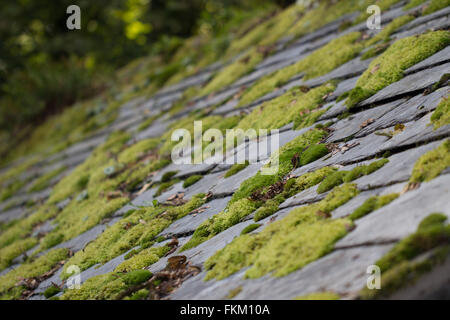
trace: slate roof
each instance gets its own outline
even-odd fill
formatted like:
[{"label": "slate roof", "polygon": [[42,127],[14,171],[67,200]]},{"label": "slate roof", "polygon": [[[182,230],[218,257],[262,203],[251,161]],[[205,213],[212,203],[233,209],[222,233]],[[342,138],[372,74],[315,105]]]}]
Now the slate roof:
[{"label": "slate roof", "polygon": [[[200,224],[223,210],[243,181],[255,175],[271,154],[262,154],[259,160],[229,178],[223,177],[231,165],[215,164],[179,165],[171,163],[149,177],[131,192],[131,201],[116,211],[111,217],[70,240],[58,244],[53,248],[68,248],[74,252],[81,250],[100,235],[108,227],[120,222],[125,213],[140,206],[150,206],[154,199],[161,203],[181,192],[187,200],[200,193],[212,193],[212,198],[202,212],[188,215],[174,222],[159,234],[168,240],[154,245],[166,245],[173,236],[179,240],[178,249],[147,267],[153,273],[163,270],[171,256],[185,255],[190,263],[201,267],[201,272],[187,279],[166,298],[173,299],[223,299],[234,289],[240,288],[234,299],[289,299],[311,293],[327,291],[336,292],[343,298],[355,298],[359,290],[365,286],[367,277],[366,268],[385,255],[398,242],[414,232],[421,220],[431,213],[438,211],[450,217],[450,178],[448,166],[433,180],[421,183],[417,189],[403,192],[416,162],[421,156],[442,144],[450,136],[450,125],[445,125],[435,130],[429,125],[431,115],[442,99],[450,95],[447,81],[440,88],[424,96],[424,91],[440,81],[443,75],[450,73],[450,46],[407,69],[402,79],[391,84],[360,103],[349,116],[343,117],[348,111],[345,100],[335,101],[338,97],[354,88],[357,80],[373,59],[362,60],[360,55],[322,76],[306,80],[299,74],[282,86],[247,105],[237,107],[242,87],[249,87],[264,76],[300,60],[332,40],[352,31],[367,31],[365,21],[341,32],[339,28],[343,21],[355,19],[357,15],[350,14],[293,41],[279,40],[276,51],[264,59],[252,71],[214,94],[192,99],[187,106],[173,115],[167,112],[181,98],[184,91],[192,87],[207,84],[215,73],[225,67],[223,63],[217,63],[173,85],[162,88],[150,97],[144,96],[136,97],[120,106],[118,116],[112,124],[63,150],[20,174],[20,179],[30,178],[28,188],[34,179],[63,165],[66,169],[51,180],[53,186],[86,159],[96,147],[102,144],[113,131],[124,130],[132,135],[131,144],[150,138],[158,138],[168,131],[171,125],[186,117],[194,110],[211,110],[210,114],[225,117],[249,113],[263,103],[280,96],[294,86],[317,87],[331,80],[339,80],[337,87],[319,108],[325,111],[313,126],[295,130],[291,124],[280,129],[280,147],[317,125],[332,122],[330,133],[324,143],[335,144],[336,152],[293,170],[291,175],[297,177],[326,166],[335,166],[347,171],[359,165],[368,163],[388,151],[389,162],[379,170],[355,180],[359,194],[348,202],[331,212],[331,219],[344,217],[363,204],[370,196],[400,193],[399,197],[389,204],[356,221],[356,228],[335,243],[332,251],[307,265],[283,277],[264,276],[256,279],[245,279],[246,268],[224,279],[204,281],[207,270],[202,268],[207,259],[226,246],[248,226],[254,223],[252,214],[208,240],[193,248],[180,252],[180,247],[187,242]],[[32,215],[36,207],[28,208],[25,204],[31,200],[45,202],[51,194],[52,187],[37,192],[26,192],[25,187],[0,204],[0,221],[6,223]],[[428,15],[418,17],[395,31],[390,37],[395,40],[433,30],[448,30],[450,6]],[[327,195],[317,193],[317,184],[285,200],[276,213],[260,221],[262,228],[287,216],[291,210],[323,199]],[[407,290],[400,290],[395,297],[406,298],[434,297],[441,288],[426,279]],[[127,251],[100,266],[96,265],[81,272],[83,282],[94,276],[111,272],[124,261]],[[159,195],[154,195],[157,187],[141,188],[147,183],[158,184],[166,172],[177,171],[175,177],[181,180]],[[29,299],[44,299],[43,292],[53,283],[60,283],[61,268],[55,274],[41,282]],[[413,12],[403,10],[401,1],[383,14],[383,26],[393,19]],[[200,182],[184,188],[182,179],[197,174],[204,176]],[[54,227],[50,220],[34,229],[34,234],[50,232]],[[443,284],[449,282],[448,272],[442,272],[448,264],[433,272]],[[160,115],[153,123],[141,132],[136,128],[151,115]],[[23,254],[14,259],[12,265],[0,272],[2,276],[23,263]],[[394,131],[398,124],[404,125],[402,132],[389,138],[376,133]],[[72,200],[67,199],[59,204],[63,209]],[[0,170],[3,173],[20,163],[16,163]],[[29,257],[37,246],[27,251]],[[256,142],[251,141],[246,144],[247,148]],[[367,125],[361,126],[367,119],[371,119]]]}]

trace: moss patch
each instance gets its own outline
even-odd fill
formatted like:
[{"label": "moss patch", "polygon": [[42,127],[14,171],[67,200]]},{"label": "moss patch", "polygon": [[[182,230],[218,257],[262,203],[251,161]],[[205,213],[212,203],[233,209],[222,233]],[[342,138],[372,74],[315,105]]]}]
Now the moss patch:
[{"label": "moss patch", "polygon": [[39,241],[35,238],[29,237],[31,238],[20,239],[1,249],[0,250],[0,271],[11,265],[12,261],[23,253],[35,246]]},{"label": "moss patch", "polygon": [[93,277],[85,281],[80,289],[72,290],[67,290],[60,298],[60,300],[111,300],[116,298],[121,293],[131,287],[147,281],[152,275],[150,271],[146,270],[137,270],[127,273],[117,273],[115,272]]},{"label": "moss patch", "polygon": [[243,235],[251,232],[257,229],[262,225],[260,224],[250,224],[241,231],[241,235]]},{"label": "moss patch", "polygon": [[323,75],[333,70],[337,67],[354,58],[363,48],[363,44],[359,41],[361,34],[357,32],[353,32],[333,40],[323,47],[315,51],[303,59],[292,65],[279,70],[258,80],[241,98],[239,105],[245,105],[270,92],[286,83],[295,75],[304,73],[304,80],[309,79]]},{"label": "moss patch", "polygon": [[330,190],[335,187],[345,182],[350,182],[358,178],[363,176],[368,175],[384,166],[390,160],[386,159],[380,159],[369,164],[365,165],[358,166],[349,171],[338,171],[331,174],[324,179],[319,186],[316,193],[323,193]]},{"label": "moss patch", "polygon": [[41,176],[37,179],[34,181],[29,190],[31,192],[35,192],[43,190],[48,187],[50,186],[50,184],[51,180],[66,170],[67,169],[63,166],[47,173]]},{"label": "moss patch", "polygon": [[55,249],[40,257],[33,261],[23,263],[15,269],[0,277],[0,299],[18,299],[26,288],[23,286],[16,286],[17,280],[21,278],[25,279],[29,278],[38,277],[49,271],[59,263],[67,258],[68,254],[68,249]]},{"label": "moss patch", "polygon": [[[434,266],[444,261],[450,252],[450,225],[445,223],[447,218],[444,214],[435,213],[424,218],[418,227],[416,232],[397,243],[388,253],[375,263],[380,269],[383,274],[383,284],[381,290],[371,290],[364,288],[360,293],[361,298],[366,299],[373,299],[389,297],[393,293],[406,285],[414,283],[420,276],[427,272],[431,271]],[[416,259],[419,255],[429,252],[429,256],[424,259]]]},{"label": "moss patch", "polygon": [[450,140],[447,139],[439,146],[437,148],[426,153],[419,158],[415,164],[409,181],[412,183],[427,181],[431,180],[438,176],[441,172],[450,166]]},{"label": "moss patch", "polygon": [[356,209],[349,215],[349,219],[354,220],[358,219],[388,204],[397,198],[398,198],[399,194],[395,193],[392,194],[391,194],[380,196],[374,196],[369,198],[360,206]]},{"label": "moss patch", "polygon": [[449,97],[444,97],[439,104],[433,113],[431,117],[431,122],[433,125],[433,129],[437,129],[445,125],[446,125],[450,124],[450,101]]},{"label": "moss patch", "polygon": [[192,185],[194,184],[203,178],[203,176],[201,175],[195,175],[188,177],[183,183],[183,188],[187,188]]},{"label": "moss patch", "polygon": [[314,292],[316,293],[312,293],[301,296],[294,298],[294,300],[339,300],[340,298],[341,297],[337,294],[333,292]]},{"label": "moss patch", "polygon": [[[183,217],[193,210],[205,203],[204,195],[200,194],[193,197],[190,201],[183,205],[178,207],[168,207],[160,206],[143,208],[135,211],[108,228],[96,239],[85,247],[84,250],[78,251],[69,261],[67,265],[75,264],[79,266],[82,271],[98,263],[104,263],[136,246],[140,246],[143,249],[148,248],[157,240],[157,235],[167,227],[174,221]],[[121,268],[132,268],[153,261],[164,249],[152,249],[154,250],[143,251],[127,260]],[[67,278],[68,274],[62,272],[62,279]]]},{"label": "moss patch", "polygon": [[399,28],[409,22],[415,19],[415,16],[406,15],[394,19],[372,38],[366,42],[366,45],[370,46],[380,41],[385,41],[389,40],[389,36],[393,33]]},{"label": "moss patch", "polygon": [[401,39],[392,44],[383,54],[373,60],[366,71],[359,78],[354,89],[350,93],[347,100],[347,104],[350,108],[359,102],[366,99],[385,87],[401,79],[405,70],[430,56],[450,44],[450,32],[446,31],[436,31],[417,36],[413,36]]},{"label": "moss patch", "polygon": [[158,247],[154,247],[145,249],[139,252],[126,260],[116,267],[115,272],[128,272],[144,268],[156,262],[170,250],[170,248],[166,246],[162,246]]},{"label": "moss patch", "polygon": [[224,177],[227,178],[236,174],[247,167],[249,165],[249,161],[247,160],[246,159],[245,163],[239,164],[240,163],[235,164],[225,173]]},{"label": "moss patch", "polygon": [[288,216],[270,224],[259,233],[242,235],[236,238],[224,248],[217,252],[205,262],[205,267],[208,272],[205,280],[214,278],[219,279],[225,278],[245,267],[250,267],[244,275],[249,278],[256,278],[272,272],[274,276],[283,276],[300,268],[326,254],[331,251],[335,242],[346,234],[348,229],[352,224],[351,220],[345,219],[328,219],[318,212],[328,213],[348,201],[358,193],[355,185],[346,184],[333,190],[324,200],[314,204],[297,208],[291,211]]},{"label": "moss patch", "polygon": [[297,127],[301,127],[300,123],[303,118],[310,114],[311,111],[319,108],[323,101],[324,97],[335,89],[334,85],[330,83],[305,92],[305,88],[293,88],[281,96],[264,103],[253,110],[250,114],[240,121],[237,127],[244,130],[253,129],[267,129],[267,130],[279,128],[296,120]]}]

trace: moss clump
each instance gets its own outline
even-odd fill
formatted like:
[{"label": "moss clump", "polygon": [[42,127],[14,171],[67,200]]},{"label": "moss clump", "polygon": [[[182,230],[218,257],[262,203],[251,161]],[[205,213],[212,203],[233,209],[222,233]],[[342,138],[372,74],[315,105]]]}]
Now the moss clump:
[{"label": "moss clump", "polygon": [[349,171],[338,171],[331,174],[324,179],[319,186],[316,193],[323,193],[330,190],[335,187],[345,182],[350,182],[358,178],[363,176],[368,175],[384,166],[390,160],[386,159],[381,159],[371,163],[368,165],[364,165],[358,166]]},{"label": "moss clump", "polygon": [[110,300],[115,299],[126,290],[131,287],[147,281],[152,275],[150,271],[146,270],[137,270],[127,273],[119,273],[113,272],[93,277],[85,281],[80,289],[72,290],[67,290],[60,298],[60,300]]},{"label": "moss clump", "polygon": [[427,181],[431,180],[438,176],[441,172],[450,166],[450,140],[447,139],[439,146],[437,148],[426,153],[419,158],[415,164],[409,181],[412,183]]},{"label": "moss clump", "polygon": [[47,300],[48,299],[54,296],[60,292],[61,292],[61,289],[58,287],[54,285],[49,286],[44,292],[44,296]]},{"label": "moss clump", "polygon": [[40,276],[49,271],[62,261],[68,257],[68,249],[55,249],[40,257],[35,260],[26,262],[2,276],[0,278],[0,299],[18,299],[26,288],[23,286],[16,286],[18,279],[26,279]]},{"label": "moss clump", "polygon": [[277,211],[279,206],[279,202],[275,200],[268,200],[259,208],[255,211],[254,217],[254,221],[256,222],[261,220],[271,215]]},{"label": "moss clump", "polygon": [[337,294],[333,292],[314,292],[316,293],[312,293],[301,296],[294,298],[294,300],[339,300],[340,298],[341,297]]},{"label": "moss clump", "polygon": [[249,278],[256,278],[272,272],[274,276],[283,276],[300,268],[331,251],[335,242],[347,233],[347,229],[353,224],[349,219],[327,219],[317,212],[324,212],[328,213],[348,201],[358,193],[355,185],[346,184],[334,190],[323,200],[314,204],[297,208],[291,211],[288,216],[270,224],[259,233],[242,235],[236,238],[224,248],[217,252],[205,262],[205,269],[209,270],[205,279],[223,279],[245,267],[250,267],[244,275]]},{"label": "moss clump", "polygon": [[393,20],[371,39],[366,42],[366,45],[370,46],[380,41],[386,41],[388,40],[390,35],[396,31],[399,28],[409,22],[415,19],[415,17],[410,15],[405,15],[397,18]]},{"label": "moss clump", "polygon": [[177,171],[169,171],[165,173],[164,173],[162,177],[161,178],[161,182],[169,182],[172,178],[174,176],[179,172]]},{"label": "moss clump", "polygon": [[310,114],[311,111],[318,108],[323,101],[324,96],[333,91],[336,87],[330,83],[305,92],[300,88],[294,88],[279,97],[264,103],[255,109],[247,116],[238,123],[237,128],[245,130],[252,129],[267,129],[267,130],[279,128],[295,120],[298,126],[303,118]]},{"label": "moss clump", "polygon": [[66,170],[66,167],[63,166],[45,174],[35,180],[29,189],[30,192],[35,192],[43,190],[48,187],[49,187],[51,180]]},{"label": "moss clump", "polygon": [[405,10],[411,9],[418,6],[423,3],[427,1],[428,0],[410,0],[408,4],[407,4],[402,8]]},{"label": "moss clump", "polygon": [[323,47],[313,52],[305,58],[294,64],[279,70],[258,80],[241,98],[239,105],[245,105],[270,92],[288,82],[294,76],[304,72],[304,79],[311,79],[325,74],[357,56],[359,52],[363,49],[363,45],[359,41],[361,34],[357,32],[353,32],[333,40]]},{"label": "moss clump", "polygon": [[397,198],[398,198],[399,194],[395,193],[392,194],[391,194],[380,196],[376,196],[368,198],[361,206],[356,209],[349,215],[349,219],[354,220],[358,219],[388,204]]},{"label": "moss clump", "polygon": [[[83,250],[79,251],[70,259],[66,265],[77,264],[82,271],[98,263],[104,263],[139,245],[142,249],[149,248],[156,240],[158,235],[174,221],[183,217],[193,210],[197,208],[205,203],[204,194],[198,194],[185,204],[177,207],[167,206],[146,207],[135,211],[108,228],[96,239],[87,245]],[[134,268],[143,264],[149,263],[162,253],[166,249],[152,249],[154,250],[142,251],[131,257],[124,263],[121,268]],[[61,276],[63,280],[69,276],[64,270]]]},{"label": "moss clump", "polygon": [[239,163],[235,164],[225,173],[224,177],[227,178],[236,174],[240,171],[244,169],[249,165],[249,161],[247,159],[244,163],[240,164]]},{"label": "moss clump", "polygon": [[[407,284],[411,284],[423,274],[432,270],[435,265],[444,262],[450,252],[450,225],[445,223],[447,216],[437,213],[433,213],[422,220],[416,232],[397,243],[386,255],[376,262],[383,274],[383,285],[381,290],[371,290],[364,288],[360,293],[361,298],[368,299],[386,298]],[[419,255],[429,252],[431,253],[424,259],[418,259]]]},{"label": "moss clump", "polygon": [[221,70],[201,91],[198,95],[206,95],[224,88],[236,80],[248,73],[252,71],[257,64],[262,61],[264,55],[263,55],[259,49],[256,48],[251,50],[235,61]]},{"label": "moss clump", "polygon": [[445,125],[446,125],[450,124],[450,101],[449,97],[444,97],[439,104],[433,113],[430,119],[434,129],[437,129]]},{"label": "moss clump", "polygon": [[243,289],[242,286],[238,286],[240,287],[237,287],[229,291],[228,295],[225,298],[225,299],[230,300],[237,296],[242,290]]},{"label": "moss clump", "polygon": [[143,289],[136,291],[131,297],[127,297],[123,299],[125,300],[144,300],[148,297],[149,293],[149,290],[147,289]]},{"label": "moss clump", "polygon": [[241,231],[241,235],[243,235],[251,232],[257,229],[262,225],[260,224],[250,224]]},{"label": "moss clump", "polygon": [[138,132],[140,132],[146,129],[152,125],[152,123],[159,117],[157,116],[151,116],[143,121],[138,127]]},{"label": "moss clump", "polygon": [[180,181],[179,179],[174,179],[163,183],[159,184],[158,188],[154,194],[154,198],[155,197],[159,196],[167,190],[172,186]]},{"label": "moss clump", "polygon": [[20,239],[1,249],[0,250],[0,271],[10,266],[13,260],[14,259],[33,247],[39,242],[36,238],[29,237],[31,238]]},{"label": "moss clump", "polygon": [[159,144],[160,140],[156,138],[149,138],[151,139],[146,139],[138,142],[127,148],[121,152],[119,154],[117,158],[119,163],[126,163],[124,164],[132,163],[136,161],[141,157],[145,155],[148,151],[155,150]]},{"label": "moss clump", "polygon": [[423,12],[422,10],[422,15],[427,15],[447,7],[450,6],[450,1],[448,0],[431,0],[430,4],[424,8]]},{"label": "moss clump", "polygon": [[160,247],[154,247],[145,249],[135,254],[131,257],[116,267],[115,272],[129,272],[135,270],[142,269],[156,262],[170,250],[170,248],[166,246],[162,246]]},{"label": "moss clump", "polygon": [[203,176],[201,175],[194,175],[189,177],[184,181],[183,186],[183,188],[186,188],[194,184],[203,178]]},{"label": "moss clump", "polygon": [[317,144],[309,147],[301,154],[300,159],[300,166],[303,166],[316,160],[324,156],[329,153],[329,151],[326,146],[325,144]]},{"label": "moss clump", "polygon": [[430,56],[450,44],[450,32],[446,31],[436,31],[421,35],[404,38],[397,41],[393,44],[381,55],[373,60],[366,71],[359,78],[354,89],[350,92],[346,103],[350,107],[352,107],[361,101],[366,99],[385,87],[401,79],[405,70]]},{"label": "moss clump", "polygon": [[2,189],[3,189],[0,193],[0,202],[2,202],[10,198],[20,190],[25,184],[25,182],[19,179],[12,182]]}]

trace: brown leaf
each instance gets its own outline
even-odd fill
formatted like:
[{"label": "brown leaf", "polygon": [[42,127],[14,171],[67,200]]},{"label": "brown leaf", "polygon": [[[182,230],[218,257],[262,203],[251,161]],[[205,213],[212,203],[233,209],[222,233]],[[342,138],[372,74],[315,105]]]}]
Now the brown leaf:
[{"label": "brown leaf", "polygon": [[360,124],[360,128],[363,128],[367,126],[375,121],[373,118],[370,118],[364,121],[364,122]]}]

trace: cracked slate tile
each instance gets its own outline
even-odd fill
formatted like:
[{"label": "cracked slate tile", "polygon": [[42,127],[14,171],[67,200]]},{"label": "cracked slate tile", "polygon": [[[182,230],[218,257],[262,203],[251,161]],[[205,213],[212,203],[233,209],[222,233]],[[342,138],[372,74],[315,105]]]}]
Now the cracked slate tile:
[{"label": "cracked slate tile", "polygon": [[417,95],[406,101],[391,111],[383,115],[367,126],[363,128],[355,134],[355,137],[359,137],[364,136],[372,132],[392,126],[412,121],[421,117],[427,113],[433,111],[437,106],[443,97],[449,96],[450,92],[449,86],[437,90],[428,95]]}]

